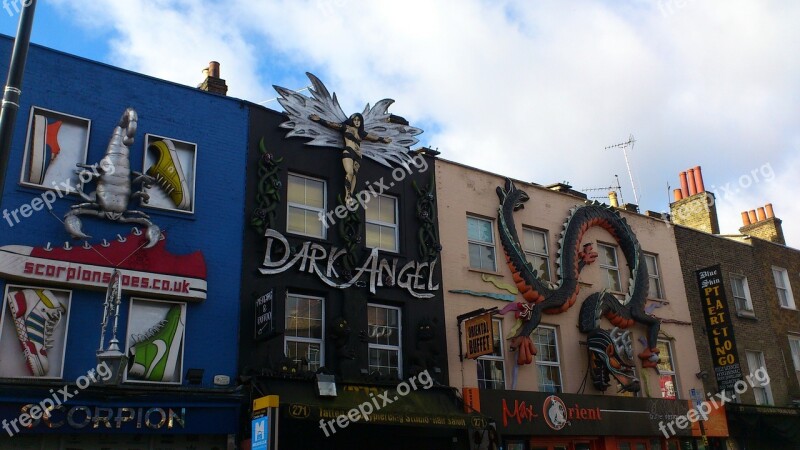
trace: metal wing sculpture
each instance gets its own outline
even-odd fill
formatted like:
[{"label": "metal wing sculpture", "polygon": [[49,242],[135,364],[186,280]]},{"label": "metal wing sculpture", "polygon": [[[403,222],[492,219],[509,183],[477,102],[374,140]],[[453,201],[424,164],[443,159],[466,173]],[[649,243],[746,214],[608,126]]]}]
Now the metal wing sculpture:
[{"label": "metal wing sculpture", "polygon": [[[345,146],[342,133],[324,125],[321,121],[313,121],[309,117],[316,114],[323,121],[339,124],[345,123],[349,118],[341,108],[335,93],[331,94],[322,82],[311,73],[306,73],[312,84],[310,91],[312,97],[307,97],[285,88],[273,86],[280,95],[278,101],[291,118],[280,126],[291,130],[285,137],[299,136],[313,139],[306,145],[333,147],[341,149]],[[421,134],[422,130],[408,125],[389,122],[390,114],[387,109],[395,101],[391,99],[384,99],[377,102],[373,108],[368,103],[362,113],[364,131],[383,139],[379,141],[363,140],[360,144],[360,150],[364,156],[388,167],[395,165],[408,166],[412,159],[408,152],[410,147],[418,143],[417,135]]]}]

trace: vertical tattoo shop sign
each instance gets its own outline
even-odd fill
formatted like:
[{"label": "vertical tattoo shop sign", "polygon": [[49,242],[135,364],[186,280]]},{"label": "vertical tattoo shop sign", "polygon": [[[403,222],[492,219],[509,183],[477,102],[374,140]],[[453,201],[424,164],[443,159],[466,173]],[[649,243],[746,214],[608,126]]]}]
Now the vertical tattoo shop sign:
[{"label": "vertical tattoo shop sign", "polygon": [[258,340],[267,339],[273,330],[273,294],[274,290],[271,290],[255,300],[255,328],[254,339]]},{"label": "vertical tattoo shop sign", "polygon": [[733,390],[735,382],[742,379],[742,373],[740,365],[728,306],[724,288],[720,266],[716,265],[696,271],[698,285],[701,297],[701,304],[705,320],[706,331],[709,341],[716,379],[720,390]]}]

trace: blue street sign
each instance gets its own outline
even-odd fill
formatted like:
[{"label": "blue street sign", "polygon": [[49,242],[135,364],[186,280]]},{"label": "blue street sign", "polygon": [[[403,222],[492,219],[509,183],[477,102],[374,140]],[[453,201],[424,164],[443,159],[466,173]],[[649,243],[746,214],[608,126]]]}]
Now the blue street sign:
[{"label": "blue street sign", "polygon": [[253,450],[268,450],[269,434],[269,427],[268,416],[252,419],[251,448]]}]

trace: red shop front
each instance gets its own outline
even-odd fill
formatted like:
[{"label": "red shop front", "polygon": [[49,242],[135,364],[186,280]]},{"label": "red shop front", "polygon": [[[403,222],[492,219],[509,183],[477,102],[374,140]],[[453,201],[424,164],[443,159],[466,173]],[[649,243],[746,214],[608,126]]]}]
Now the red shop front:
[{"label": "red shop front", "polygon": [[690,421],[699,417],[689,401],[617,396],[605,396],[493,390],[466,388],[464,392],[465,404],[470,408],[494,419],[503,450],[713,450],[725,448],[723,444],[728,432],[724,408],[715,408],[709,403],[708,420]]}]

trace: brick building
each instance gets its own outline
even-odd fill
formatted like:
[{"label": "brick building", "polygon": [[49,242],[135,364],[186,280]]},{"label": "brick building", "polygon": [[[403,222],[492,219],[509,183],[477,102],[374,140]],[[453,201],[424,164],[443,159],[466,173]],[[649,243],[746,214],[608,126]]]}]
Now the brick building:
[{"label": "brick building", "polygon": [[[442,243],[442,263],[450,384],[463,390],[466,403],[494,420],[504,448],[516,450],[539,449],[595,450],[636,448],[672,450],[692,444],[701,433],[699,427],[677,430],[678,434],[659,431],[660,425],[688,412],[690,392],[701,390],[695,338],[691,332],[690,317],[673,230],[661,218],[636,213],[634,206],[621,207],[587,204],[587,197],[564,183],[546,186],[514,180],[513,185],[502,176],[442,159],[436,159],[437,192]],[[612,314],[596,323],[602,329],[628,325],[632,355],[628,361],[637,380],[629,393],[623,388],[629,380],[615,371],[604,386],[601,368],[594,364],[603,358],[620,367],[613,345],[595,348],[596,336],[583,331],[586,311],[590,320],[600,315],[588,305],[602,293],[618,304],[631,298],[646,299],[645,311],[663,320],[657,338],[660,351],[657,368],[647,367],[636,355],[646,350],[648,327],[632,320],[627,325]],[[566,292],[575,293],[573,306],[545,310],[539,325],[529,332],[536,352],[530,359],[517,343],[516,328],[530,322],[524,309],[536,302],[549,302]],[[530,272],[543,281],[539,290],[546,299],[532,297],[521,274],[523,260],[514,259],[523,253]],[[647,291],[637,295],[631,279],[646,265],[648,282]],[[493,345],[483,355],[481,336],[492,326]],[[707,429],[709,436],[727,436],[724,420],[717,417],[724,427]],[[632,241],[638,241],[639,251],[627,252]],[[520,247],[510,249],[514,232]],[[524,310],[499,314],[518,305]],[[594,252],[600,253],[594,262],[589,256]],[[572,271],[581,266],[580,277]],[[611,228],[609,221],[623,226]]]},{"label": "brick building", "polygon": [[[740,448],[797,448],[800,436],[800,412],[796,408],[800,393],[797,376],[800,365],[800,315],[791,290],[800,288],[800,250],[785,246],[780,219],[775,217],[771,205],[742,213],[743,225],[735,235],[720,235],[713,194],[704,190],[700,167],[681,173],[681,189],[675,190],[675,202],[671,204],[672,221],[675,225],[675,234],[701,367],[708,376],[702,379],[705,392],[719,392],[725,383],[716,376],[715,370],[724,378],[729,374],[730,361],[738,364],[747,387],[727,409],[732,444]],[[698,284],[698,272],[711,267],[718,267],[729,311],[728,320],[733,339],[735,357],[728,361],[722,361],[727,352],[715,338],[714,326],[709,327],[706,315],[708,305],[704,291]],[[746,378],[762,367],[767,371],[769,382],[751,382]]]}]

